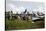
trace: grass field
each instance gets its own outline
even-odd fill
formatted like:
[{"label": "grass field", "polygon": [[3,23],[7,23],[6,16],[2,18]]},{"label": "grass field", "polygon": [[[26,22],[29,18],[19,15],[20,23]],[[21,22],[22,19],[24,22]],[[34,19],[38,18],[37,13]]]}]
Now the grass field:
[{"label": "grass field", "polygon": [[28,29],[39,28],[44,28],[44,22],[42,21],[36,21],[36,22],[32,24],[32,20],[29,21],[17,19],[12,20],[14,19],[8,20],[7,18],[6,21],[5,26],[6,24],[5,29],[8,30],[13,30],[24,29]]},{"label": "grass field", "polygon": [[27,21],[21,20],[15,19],[17,20],[7,20],[6,23],[6,29],[14,29],[12,30],[17,29],[25,29],[33,27],[32,26],[32,25],[31,21]]}]

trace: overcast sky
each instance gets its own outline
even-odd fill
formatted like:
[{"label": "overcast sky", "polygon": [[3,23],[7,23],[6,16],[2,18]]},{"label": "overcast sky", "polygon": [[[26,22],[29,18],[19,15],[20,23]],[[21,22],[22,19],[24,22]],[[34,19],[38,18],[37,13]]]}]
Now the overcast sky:
[{"label": "overcast sky", "polygon": [[31,12],[32,11],[40,11],[41,12],[42,11],[43,13],[44,9],[44,3],[39,2],[35,2],[25,1],[16,1],[10,0],[6,0],[6,11],[11,11],[12,10],[15,14],[16,12],[20,13],[26,10],[25,9],[27,9],[27,11]]}]

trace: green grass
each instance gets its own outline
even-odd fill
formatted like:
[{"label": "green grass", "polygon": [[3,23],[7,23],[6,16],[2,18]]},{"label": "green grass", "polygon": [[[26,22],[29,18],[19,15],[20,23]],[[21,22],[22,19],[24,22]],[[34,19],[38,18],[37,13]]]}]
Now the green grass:
[{"label": "green grass", "polygon": [[44,24],[45,26],[44,21],[37,21],[31,25],[35,27],[31,27],[34,28],[44,28],[45,27]]},{"label": "green grass", "polygon": [[9,20],[7,19],[6,20],[6,24],[5,22],[6,26],[6,28],[5,26],[6,30],[14,30],[18,29],[16,30],[21,29],[28,29],[39,28],[44,28],[44,21],[36,21],[36,22],[32,24],[32,20],[27,20],[29,21],[17,19],[12,20],[14,19]]},{"label": "green grass", "polygon": [[19,29],[27,29],[32,27],[32,25],[31,21],[22,20],[16,19],[14,20],[6,20],[6,29],[10,30]]}]

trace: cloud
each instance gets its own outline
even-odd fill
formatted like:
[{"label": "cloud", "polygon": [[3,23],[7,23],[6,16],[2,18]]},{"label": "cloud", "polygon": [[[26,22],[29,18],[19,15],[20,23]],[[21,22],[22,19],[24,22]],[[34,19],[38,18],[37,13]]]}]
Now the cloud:
[{"label": "cloud", "polygon": [[17,14],[17,11],[20,15],[21,12],[25,11],[24,7],[16,7],[14,11],[13,9],[14,14],[16,12]]},{"label": "cloud", "polygon": [[[37,10],[39,12],[44,12],[43,7],[44,7],[42,3],[41,5],[40,2],[38,5],[34,3],[28,4],[28,2],[26,3],[25,1],[23,5],[22,2],[15,2],[11,1],[11,2],[6,4],[6,11],[11,11],[12,9],[13,13],[17,13],[18,11],[19,14],[24,11],[25,11],[25,8],[27,8],[27,11],[32,12],[30,11],[34,11],[36,14]],[[32,6],[32,7],[30,6],[31,4]],[[20,3],[22,4],[19,4]],[[26,4],[27,4],[27,5],[26,6]],[[34,5],[32,5],[32,4],[33,4]]]},{"label": "cloud", "polygon": [[18,7],[16,10],[19,14],[24,11],[25,11],[25,8],[23,7]]},{"label": "cloud", "polygon": [[17,13],[18,11],[19,14],[24,11],[25,11],[25,8],[23,6],[19,7],[18,7],[13,4],[8,4],[6,8],[8,8],[5,10],[9,11],[13,11],[13,13]]},{"label": "cloud", "polygon": [[45,13],[45,9],[43,7],[39,7],[39,9],[36,9],[40,12]]},{"label": "cloud", "polygon": [[32,9],[33,13],[37,14],[37,12],[45,14],[45,9],[43,7],[39,6],[38,5],[38,9],[33,9],[33,11]]},{"label": "cloud", "polygon": [[15,5],[11,4],[7,4],[6,7],[8,12],[9,11],[14,10],[15,9]]}]

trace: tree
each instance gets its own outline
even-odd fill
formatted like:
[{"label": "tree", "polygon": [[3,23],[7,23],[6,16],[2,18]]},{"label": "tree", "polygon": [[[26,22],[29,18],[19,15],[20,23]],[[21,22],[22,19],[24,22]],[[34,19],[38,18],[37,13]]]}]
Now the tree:
[{"label": "tree", "polygon": [[27,10],[26,8],[24,13],[28,12],[27,11]]}]

